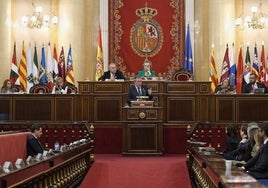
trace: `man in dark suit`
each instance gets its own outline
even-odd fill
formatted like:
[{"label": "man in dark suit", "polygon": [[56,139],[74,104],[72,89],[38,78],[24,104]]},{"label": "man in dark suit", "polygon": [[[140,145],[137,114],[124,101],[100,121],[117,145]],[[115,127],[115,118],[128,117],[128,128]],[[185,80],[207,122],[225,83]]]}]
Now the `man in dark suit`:
[{"label": "man in dark suit", "polygon": [[266,121],[261,124],[259,130],[259,135],[264,141],[262,146],[259,152],[256,156],[251,159],[245,164],[244,168],[249,174],[253,176],[257,179],[263,179],[268,178],[268,122]]},{"label": "man in dark suit", "polygon": [[254,93],[254,90],[258,88],[264,88],[264,92],[267,93],[268,93],[268,91],[265,85],[263,84],[265,83],[260,82],[256,82],[257,78],[257,75],[254,73],[250,73],[249,80],[250,82],[248,84],[244,85],[242,93]]},{"label": "man in dark suit", "polygon": [[104,73],[99,79],[99,81],[114,81],[118,79],[122,79],[125,80],[125,78],[122,72],[118,70],[117,69],[116,65],[115,63],[111,63],[109,66],[109,71],[104,72]]},{"label": "man in dark suit", "polygon": [[149,97],[148,100],[152,100],[153,99],[152,92],[152,88],[150,88],[148,89],[146,85],[142,85],[142,79],[140,77],[136,77],[134,81],[134,85],[131,86],[128,91],[127,100],[127,102],[130,106],[132,100],[133,101],[137,101],[137,96],[147,96]]},{"label": "man in dark suit", "polygon": [[44,149],[43,148],[43,147],[39,141],[40,136],[41,138],[42,132],[42,127],[38,124],[33,124],[31,128],[31,133],[33,134],[29,135],[29,136],[27,140],[27,156],[35,156],[39,153],[43,154]]}]

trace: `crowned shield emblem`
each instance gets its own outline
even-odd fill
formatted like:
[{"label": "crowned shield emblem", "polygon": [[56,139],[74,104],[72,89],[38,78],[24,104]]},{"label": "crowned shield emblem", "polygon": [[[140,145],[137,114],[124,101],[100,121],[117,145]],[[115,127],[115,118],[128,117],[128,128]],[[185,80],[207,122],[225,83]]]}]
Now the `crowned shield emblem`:
[{"label": "crowned shield emblem", "polygon": [[158,22],[152,18],[156,15],[157,15],[157,10],[152,8],[148,8],[146,3],[145,7],[136,10],[136,15],[137,15],[141,18],[131,27],[130,40],[131,46],[134,52],[138,54],[139,56],[144,57],[152,57],[158,53],[162,46],[163,40],[163,35],[161,26],[157,23]]}]

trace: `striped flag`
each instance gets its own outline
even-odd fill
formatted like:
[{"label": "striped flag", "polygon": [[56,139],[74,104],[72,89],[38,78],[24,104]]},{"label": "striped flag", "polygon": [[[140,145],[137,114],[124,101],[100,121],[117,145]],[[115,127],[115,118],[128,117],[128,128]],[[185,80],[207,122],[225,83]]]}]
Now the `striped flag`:
[{"label": "striped flag", "polygon": [[95,76],[95,81],[99,81],[98,80],[104,73],[104,68],[103,57],[102,44],[101,29],[99,26],[98,41],[97,57],[96,65]]},{"label": "striped flag", "polygon": [[192,50],[191,43],[190,32],[189,25],[188,23],[187,28],[186,40],[185,44],[184,59],[184,68],[192,74],[193,74],[193,65]]},{"label": "striped flag", "polygon": [[235,55],[235,51],[234,42],[232,45],[231,55],[230,68],[230,85],[235,86],[236,86],[236,64],[235,57],[236,59]]},{"label": "striped flag", "polygon": [[261,58],[260,61],[261,59],[260,66],[260,71],[259,69],[260,77],[260,82],[266,83],[265,84],[267,87],[266,78],[266,68],[265,57],[264,44],[262,44]]},{"label": "striped flag", "polygon": [[218,77],[217,73],[215,60],[214,57],[214,50],[212,47],[211,55],[210,70],[209,82],[210,80],[211,82],[211,93],[214,93],[215,89],[218,85]]},{"label": "striped flag", "polygon": [[19,69],[18,71],[19,75],[20,85],[22,89],[22,91],[26,92],[27,88],[27,68],[26,55],[24,42],[23,41],[22,49],[22,53],[20,61]]},{"label": "striped flag", "polygon": [[47,79],[47,83],[51,90],[52,91],[54,85],[53,76],[53,68],[54,70],[53,61],[51,49],[50,44],[49,42],[47,52],[46,71]]},{"label": "striped flag", "polygon": [[223,61],[222,66],[222,70],[221,72],[220,83],[224,82],[223,81],[223,80],[228,79],[230,75],[230,63],[229,56],[229,52],[228,43],[227,45]]},{"label": "striped flag", "polygon": [[29,44],[29,48],[28,48],[26,57],[27,61],[26,59],[27,63],[27,92],[28,94],[30,89],[33,85],[33,64],[32,57],[31,48],[31,44]]},{"label": "striped flag", "polygon": [[32,68],[33,72],[32,70],[33,77],[33,81],[34,85],[38,84],[39,82],[39,73],[38,62],[37,51],[36,46],[35,44],[34,51],[33,66]]},{"label": "striped flag", "polygon": [[41,55],[41,62],[39,72],[39,83],[41,84],[45,84],[47,83],[46,68],[45,54],[45,50],[43,45]]},{"label": "striped flag", "polygon": [[53,58],[53,67],[54,65],[53,72],[53,79],[55,83],[57,77],[58,77],[59,72],[58,67],[58,63],[57,52],[55,44],[54,43]]},{"label": "striped flag", "polygon": [[247,46],[247,48],[245,60],[244,75],[244,79],[246,83],[249,83],[249,77],[251,70],[251,64],[250,59],[249,46]]},{"label": "striped flag", "polygon": [[58,65],[59,77],[62,77],[65,83],[65,59],[63,45],[62,48],[59,59]]},{"label": "striped flag", "polygon": [[254,52],[254,59],[252,67],[252,72],[254,72],[257,76],[257,80],[260,81],[259,72],[259,63],[257,49],[256,45],[255,43]]},{"label": "striped flag", "polygon": [[237,94],[241,94],[242,90],[244,77],[243,70],[243,62],[242,51],[242,47],[240,47],[238,59],[237,69],[236,82],[236,86]]},{"label": "striped flag", "polygon": [[13,84],[17,85],[21,84],[19,82],[18,66],[17,65],[16,48],[16,43],[14,43],[14,47],[12,59],[11,70],[10,75],[10,79]]},{"label": "striped flag", "polygon": [[68,53],[67,62],[67,67],[66,80],[67,82],[73,85],[75,85],[74,72],[73,65],[72,54],[71,45],[70,45]]}]

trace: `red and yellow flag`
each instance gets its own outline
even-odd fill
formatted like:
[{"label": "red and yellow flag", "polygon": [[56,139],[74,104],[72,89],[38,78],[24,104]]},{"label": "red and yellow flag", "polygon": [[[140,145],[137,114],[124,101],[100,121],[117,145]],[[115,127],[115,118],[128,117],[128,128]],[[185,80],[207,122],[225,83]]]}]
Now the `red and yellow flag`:
[{"label": "red and yellow flag", "polygon": [[99,26],[98,39],[98,44],[97,55],[96,68],[95,77],[95,81],[99,81],[97,80],[102,76],[104,72],[103,57],[102,42],[101,32],[101,28]]},{"label": "red and yellow flag", "polygon": [[24,42],[23,41],[22,49],[22,53],[20,61],[19,70],[18,69],[19,77],[20,85],[23,91],[25,92],[27,88],[27,68],[26,55]]},{"label": "red and yellow flag", "polygon": [[212,49],[211,54],[210,72],[209,82],[210,80],[211,82],[211,93],[214,93],[216,86],[217,88],[218,82],[218,77],[215,63],[214,54],[214,49]]}]

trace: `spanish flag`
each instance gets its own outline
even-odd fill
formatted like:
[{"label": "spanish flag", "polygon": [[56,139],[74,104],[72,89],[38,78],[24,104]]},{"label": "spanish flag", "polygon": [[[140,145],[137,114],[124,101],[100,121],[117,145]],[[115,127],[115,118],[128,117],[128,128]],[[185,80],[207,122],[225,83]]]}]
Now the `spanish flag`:
[{"label": "spanish flag", "polygon": [[103,57],[102,42],[101,33],[101,29],[99,26],[98,37],[98,44],[97,55],[96,68],[95,77],[95,81],[99,81],[97,80],[102,76],[104,72],[103,61]]}]

